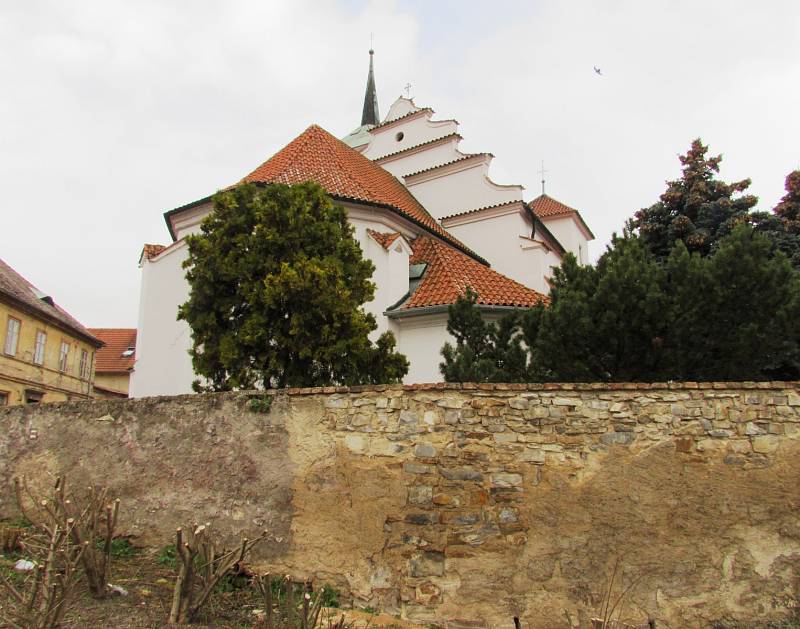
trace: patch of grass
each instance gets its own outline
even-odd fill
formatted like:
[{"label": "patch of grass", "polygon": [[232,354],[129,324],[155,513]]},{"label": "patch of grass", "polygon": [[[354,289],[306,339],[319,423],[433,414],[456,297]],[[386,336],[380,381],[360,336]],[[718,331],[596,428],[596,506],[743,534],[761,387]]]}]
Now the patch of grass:
[{"label": "patch of grass", "polygon": [[322,598],[322,604],[324,607],[335,608],[340,608],[340,591],[328,585],[323,585],[321,594]]},{"label": "patch of grass", "polygon": [[[112,539],[110,551],[111,557],[116,558],[125,558],[132,557],[140,551],[132,545],[128,539],[120,537]],[[104,539],[100,538],[96,540],[96,547],[102,549],[104,546]]]},{"label": "patch of grass", "polygon": [[21,515],[19,515],[12,518],[8,518],[0,520],[0,524],[4,525],[11,528],[18,528],[31,529],[35,527],[28,519]]},{"label": "patch of grass", "polygon": [[365,607],[361,609],[366,613],[373,614],[373,615],[377,613],[377,610],[370,606],[365,606]]},{"label": "patch of grass", "polygon": [[273,397],[269,395],[262,395],[264,396],[250,398],[249,403],[250,411],[258,413],[269,413],[273,399]]},{"label": "patch of grass", "polygon": [[156,561],[158,564],[166,566],[174,570],[177,566],[178,557],[176,548],[174,544],[166,545],[160,550],[156,556]]}]

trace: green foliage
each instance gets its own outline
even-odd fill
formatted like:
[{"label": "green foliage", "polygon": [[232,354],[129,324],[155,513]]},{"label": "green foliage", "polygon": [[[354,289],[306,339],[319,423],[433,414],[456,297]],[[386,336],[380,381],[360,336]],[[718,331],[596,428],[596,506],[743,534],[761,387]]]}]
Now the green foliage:
[{"label": "green foliage", "polygon": [[777,205],[772,213],[760,212],[754,213],[751,219],[757,230],[764,234],[773,242],[776,249],[786,255],[794,268],[800,270],[800,170],[795,170],[787,176],[785,184],[786,194]]},{"label": "green foliage", "polygon": [[395,338],[387,331],[373,345],[367,337],[377,326],[374,317],[360,306],[374,297],[373,264],[364,258],[342,207],[335,205],[320,186],[310,182],[299,185],[242,185],[214,196],[214,211],[202,222],[201,233],[187,238],[189,256],[185,263],[190,290],[189,300],[180,307],[178,317],[188,322],[193,338],[192,358],[195,372],[205,378],[206,384],[195,383],[196,390],[226,390],[265,387],[344,385],[398,382],[408,370],[408,361],[395,351]]},{"label": "green foliage", "polygon": [[[743,223],[718,242],[713,253],[704,257],[678,241],[663,264],[658,262],[641,239],[629,235],[615,239],[595,267],[578,265],[571,255],[553,275],[550,307],[512,314],[495,325],[482,322],[474,294],[462,300],[450,311],[457,347],[444,346],[442,370],[447,380],[454,381],[465,375],[485,382],[509,375],[531,380],[562,381],[770,380],[800,378],[800,275],[781,252],[775,253],[769,239]],[[527,363],[525,371],[502,371],[498,365],[521,365]],[[511,343],[497,343],[498,338],[514,339]],[[523,361],[516,354],[521,350],[527,357]]]},{"label": "green foliage", "polygon": [[757,197],[742,194],[750,185],[750,179],[728,184],[716,178],[722,156],[706,157],[708,148],[698,138],[692,144],[687,154],[679,158],[683,166],[683,173],[680,179],[668,182],[667,189],[658,202],[637,212],[628,225],[628,229],[637,233],[648,250],[660,261],[665,261],[677,240],[682,241],[690,253],[709,254],[713,252],[722,238],[731,232],[735,225],[748,220],[750,211],[757,202]]},{"label": "green foliage", "polygon": [[322,607],[331,608],[340,608],[340,598],[341,594],[339,590],[329,585],[323,585],[321,592]]},{"label": "green foliage", "polygon": [[525,347],[526,335],[536,328],[541,307],[533,308],[529,312],[513,311],[502,317],[496,322],[485,321],[476,305],[479,295],[468,287],[465,294],[449,307],[448,331],[456,340],[455,347],[448,342],[443,347],[441,353],[445,361],[439,365],[446,381],[475,382],[520,382],[528,380],[531,376],[528,357]]},{"label": "green foliage", "polygon": [[168,567],[173,570],[177,568],[177,563],[178,559],[177,555],[177,551],[174,544],[163,546],[156,556],[157,563]]},{"label": "green foliage", "polygon": [[264,396],[252,397],[249,401],[249,406],[251,411],[257,413],[268,413],[271,407],[273,401],[273,397],[269,395],[262,395]]},{"label": "green foliage", "polygon": [[[112,538],[110,549],[110,555],[114,558],[126,558],[131,557],[138,553],[139,549],[132,545],[128,539],[123,537]],[[95,546],[99,549],[104,549],[105,539],[101,538],[95,539]]]}]

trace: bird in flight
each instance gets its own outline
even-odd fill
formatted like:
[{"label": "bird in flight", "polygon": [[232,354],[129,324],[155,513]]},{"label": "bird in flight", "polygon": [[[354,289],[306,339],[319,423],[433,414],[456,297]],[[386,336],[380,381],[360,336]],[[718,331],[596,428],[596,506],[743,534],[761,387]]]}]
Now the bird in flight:
[{"label": "bird in flight", "polygon": [[593,68],[596,74],[601,75],[602,75],[601,69],[595,66]]}]

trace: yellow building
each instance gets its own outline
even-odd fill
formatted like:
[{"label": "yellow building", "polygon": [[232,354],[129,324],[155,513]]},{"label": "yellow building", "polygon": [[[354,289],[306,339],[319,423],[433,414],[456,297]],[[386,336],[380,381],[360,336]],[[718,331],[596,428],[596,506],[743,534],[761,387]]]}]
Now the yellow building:
[{"label": "yellow building", "polygon": [[89,328],[89,332],[105,345],[96,353],[94,391],[96,397],[128,397],[130,376],[135,362],[135,349],[137,332],[136,328]]},{"label": "yellow building", "polygon": [[50,402],[74,399],[86,399],[93,396],[94,363],[96,352],[103,344],[75,319],[54,303],[53,299],[40,291],[0,259],[0,406],[30,403]]}]

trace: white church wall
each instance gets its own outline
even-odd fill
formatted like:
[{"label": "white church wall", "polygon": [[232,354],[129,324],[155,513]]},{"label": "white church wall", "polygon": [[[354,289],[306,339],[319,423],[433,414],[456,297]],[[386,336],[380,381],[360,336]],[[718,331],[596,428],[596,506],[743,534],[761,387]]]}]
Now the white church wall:
[{"label": "white church wall", "polygon": [[549,287],[545,280],[549,266],[555,258],[550,256],[546,248],[530,240],[531,224],[519,210],[513,210],[502,215],[447,226],[448,231],[487,260],[493,269],[531,288],[543,293],[549,292]]},{"label": "white church wall", "polygon": [[434,217],[438,219],[461,212],[521,200],[523,191],[521,186],[500,186],[492,182],[488,176],[488,162],[479,162],[470,167],[434,177],[429,176],[421,180],[416,177],[406,182],[410,191]]},{"label": "white church wall", "polygon": [[452,134],[457,132],[458,126],[455,121],[429,121],[430,112],[421,113],[417,116],[383,127],[378,127],[370,132],[372,139],[369,145],[362,153],[370,159],[378,159],[383,156]]},{"label": "white church wall", "polygon": [[410,369],[403,382],[407,384],[437,382],[443,379],[438,367],[442,359],[440,352],[443,345],[447,340],[454,344],[454,340],[447,331],[447,312],[428,315],[421,315],[396,319],[398,326],[398,351],[406,356],[410,363]]},{"label": "white church wall", "polygon": [[421,110],[415,105],[411,99],[399,96],[391,106],[383,122],[387,122],[399,118],[415,111]]},{"label": "white church wall", "polygon": [[[447,331],[448,314],[446,310],[439,313],[401,317],[395,320],[398,327],[398,351],[406,356],[410,363],[409,373],[404,379],[405,384],[441,382],[443,377],[438,367],[443,360],[441,350],[446,341],[455,346],[455,340]],[[491,313],[483,315],[484,320],[491,322],[497,322],[502,314]]]},{"label": "white church wall", "polygon": [[566,250],[573,253],[581,264],[588,264],[589,260],[588,253],[588,241],[586,235],[572,216],[562,216],[542,219],[544,224]]},{"label": "white church wall", "polygon": [[190,329],[186,322],[176,320],[179,305],[187,300],[189,291],[182,265],[188,254],[187,248],[183,242],[177,243],[154,259],[142,261],[139,315],[137,334],[136,361],[131,379],[131,397],[137,397],[191,393],[191,382],[195,379],[188,351],[192,344]]},{"label": "white church wall", "polygon": [[454,161],[465,155],[458,151],[458,138],[454,137],[446,141],[421,148],[415,151],[378,161],[381,166],[402,181],[404,175],[417,172],[431,167]]},{"label": "white church wall", "polygon": [[182,240],[186,235],[199,233],[202,219],[212,211],[213,207],[213,203],[209,200],[192,208],[182,212],[170,219],[177,240]]}]

